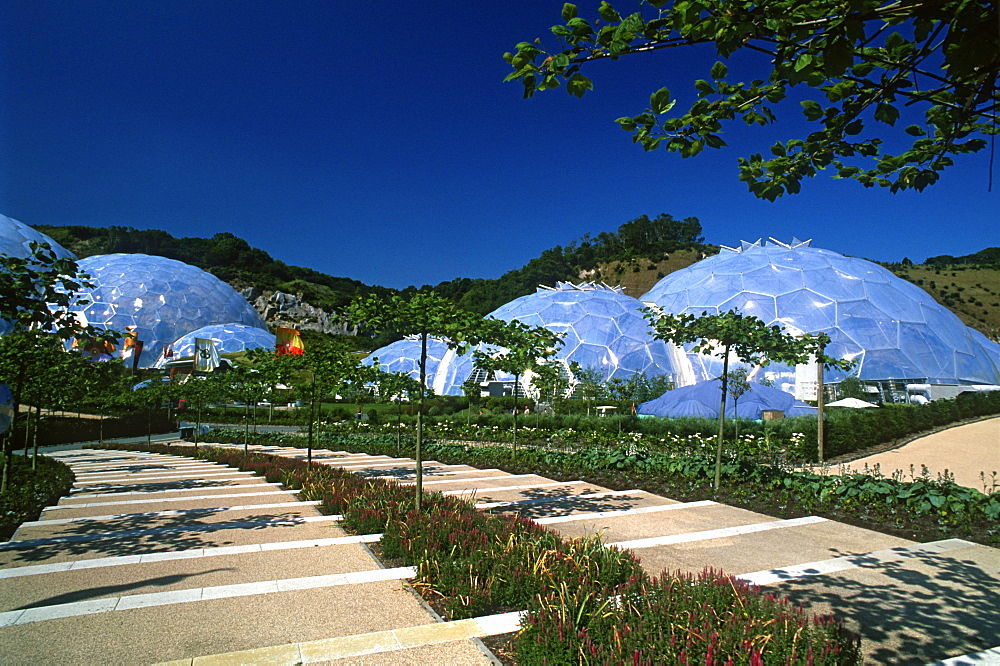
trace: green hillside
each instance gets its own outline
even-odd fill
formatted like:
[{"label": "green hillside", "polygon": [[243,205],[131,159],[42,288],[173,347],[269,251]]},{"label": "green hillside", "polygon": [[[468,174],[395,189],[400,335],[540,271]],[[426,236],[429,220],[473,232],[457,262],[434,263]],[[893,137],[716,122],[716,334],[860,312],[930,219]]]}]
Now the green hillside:
[{"label": "green hillside", "polygon": [[[616,231],[587,235],[564,246],[553,247],[522,266],[494,279],[460,278],[435,285],[411,286],[402,292],[433,289],[474,312],[485,314],[516,298],[533,293],[538,285],[587,280],[623,286],[627,294],[638,298],[663,277],[718,251],[718,247],[704,243],[700,221],[693,217],[679,220],[663,213],[654,218],[643,216],[620,225]],[[138,230],[128,227],[34,226],[80,257],[120,252],[158,255],[183,261],[213,273],[237,288],[251,287],[300,294],[310,304],[329,311],[340,310],[358,293],[390,294],[397,291],[344,277],[335,277],[307,268],[287,265],[230,233],[219,233],[210,238],[176,238],[163,230]],[[1000,248],[988,248],[976,253],[959,257],[940,255],[919,266],[904,258],[900,263],[882,264],[901,277],[921,287],[970,326],[995,339],[1000,339]]]}]

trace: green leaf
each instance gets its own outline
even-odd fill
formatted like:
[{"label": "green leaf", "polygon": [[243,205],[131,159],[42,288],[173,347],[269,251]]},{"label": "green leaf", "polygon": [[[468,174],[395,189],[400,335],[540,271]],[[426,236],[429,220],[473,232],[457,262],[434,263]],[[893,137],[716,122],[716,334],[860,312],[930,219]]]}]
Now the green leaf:
[{"label": "green leaf", "polygon": [[598,9],[598,12],[605,21],[611,22],[620,21],[621,17],[619,13],[613,9],[613,8],[606,0],[602,0],[601,4]]},{"label": "green leaf", "polygon": [[900,114],[898,109],[894,106],[886,102],[881,102],[876,106],[875,119],[890,125],[894,125]]},{"label": "green leaf", "polygon": [[712,79],[724,79],[728,73],[728,68],[723,62],[719,61],[713,65],[711,72]]},{"label": "green leaf", "polygon": [[651,95],[650,100],[650,107],[653,112],[657,114],[661,114],[672,109],[673,103],[670,98],[670,92],[665,86]]},{"label": "green leaf", "polygon": [[562,9],[562,16],[563,20],[568,21],[578,15],[578,9],[576,5],[569,3],[565,3]]},{"label": "green leaf", "polygon": [[581,99],[584,94],[585,94],[587,90],[593,90],[593,85],[590,79],[578,73],[572,76],[567,82],[567,92]]},{"label": "green leaf", "polygon": [[816,121],[823,117],[823,111],[820,105],[816,102],[812,100],[805,100],[800,103],[804,110],[803,112],[806,118],[811,121]]},{"label": "green leaf", "polygon": [[908,135],[915,136],[926,136],[924,129],[919,126],[914,124],[907,127],[905,131]]},{"label": "green leaf", "polygon": [[711,94],[716,91],[710,82],[703,80],[697,80],[695,83],[695,88],[700,92],[701,96],[705,96]]},{"label": "green leaf", "polygon": [[794,72],[800,72],[811,65],[813,61],[813,55],[809,53],[802,53],[796,60],[794,64]]}]

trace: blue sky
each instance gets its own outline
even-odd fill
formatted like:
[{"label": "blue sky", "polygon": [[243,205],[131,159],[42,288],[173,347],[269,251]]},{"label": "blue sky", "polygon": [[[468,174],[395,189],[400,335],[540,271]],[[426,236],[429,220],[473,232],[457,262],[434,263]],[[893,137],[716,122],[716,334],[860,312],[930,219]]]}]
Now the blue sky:
[{"label": "blue sky", "polygon": [[[579,101],[559,89],[522,101],[520,84],[501,82],[510,69],[500,56],[520,41],[546,36],[563,3],[544,0],[463,3],[429,0],[421,3],[293,2],[71,2],[8,0],[0,12],[0,213],[30,224],[118,225],[163,229],[177,236],[207,236],[229,230],[286,262],[390,287],[431,284],[458,277],[496,277],[557,244],[611,229],[641,214],[700,218],[707,242],[730,245],[764,236],[814,238],[814,245],[879,260],[967,254],[1000,242],[999,185],[988,193],[989,151],[962,160],[924,193],[892,194],[823,175],[805,183],[801,194],[772,203],[755,199],[738,180],[735,159],[796,135],[798,107],[782,112],[789,120],[762,132],[734,125],[723,134],[731,148],[687,159],[663,152],[643,153],[612,120],[645,109],[650,93],[663,85],[690,101],[693,79],[706,78],[713,59],[707,52],[665,53],[597,64],[589,71],[597,89]],[[596,2],[581,2],[581,15],[595,16]],[[730,72],[751,71],[752,64],[731,63]]]}]

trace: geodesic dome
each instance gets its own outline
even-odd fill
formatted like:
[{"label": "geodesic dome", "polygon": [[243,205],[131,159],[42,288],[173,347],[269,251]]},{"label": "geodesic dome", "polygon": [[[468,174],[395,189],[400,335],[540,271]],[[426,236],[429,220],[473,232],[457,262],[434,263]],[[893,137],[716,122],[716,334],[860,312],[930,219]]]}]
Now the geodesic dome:
[{"label": "geodesic dome", "polygon": [[[419,380],[420,374],[419,364],[421,353],[421,341],[419,336],[408,336],[373,352],[361,362],[368,365],[374,365],[375,359],[379,360],[379,366],[383,371],[400,374],[407,374],[415,380]],[[429,338],[427,342],[427,357],[425,369],[429,388],[441,361],[449,351],[446,343],[437,339]]]},{"label": "geodesic dome", "polygon": [[88,324],[101,328],[124,330],[129,326],[136,326],[138,337],[144,344],[139,367],[150,367],[159,359],[165,346],[188,333],[212,324],[237,323],[267,331],[266,325],[250,304],[230,286],[210,273],[176,260],[140,254],[113,254],[88,257],[79,262],[80,270],[90,275],[95,288],[82,291],[76,296],[91,302],[73,309]]},{"label": "geodesic dome", "polygon": [[[965,324],[923,290],[873,263],[809,246],[809,242],[772,242],[743,243],[662,278],[640,301],[660,307],[665,313],[714,314],[734,309],[792,333],[827,333],[832,341],[825,351],[831,356],[860,361],[852,373],[865,380],[903,380],[927,383],[964,383],[991,384],[1000,382],[1000,370]],[[721,362],[690,353],[687,358],[697,380],[719,375]],[[794,377],[794,370],[781,366],[767,366],[764,372],[786,386]],[[838,382],[846,373],[830,372],[827,380]]]},{"label": "geodesic dome", "polygon": [[[195,356],[195,339],[210,339],[214,341],[217,350],[220,354],[227,353],[237,353],[259,348],[274,348],[276,343],[276,336],[265,329],[238,323],[208,325],[186,334],[169,345],[173,353],[172,358],[177,359]],[[167,360],[162,354],[155,365],[159,367]]]},{"label": "geodesic dome", "polygon": [[[637,300],[624,294],[621,288],[584,282],[578,285],[561,282],[554,287],[539,287],[535,293],[515,299],[494,311],[488,317],[543,327],[565,335],[563,346],[554,359],[568,369],[568,363],[576,362],[583,368],[592,368],[600,372],[604,381],[617,377],[625,379],[640,373],[653,376],[673,373],[673,366],[667,346],[651,337],[651,331],[640,311],[642,304]],[[475,371],[472,352],[444,358],[438,368],[433,387],[437,393],[444,395],[461,395],[461,384]],[[506,375],[498,375],[499,380],[513,379]]]},{"label": "geodesic dome", "polygon": [[[32,254],[30,245],[32,241],[48,243],[55,254],[57,258],[76,258],[73,254],[54,241],[53,239],[23,223],[0,214],[0,254],[12,257],[27,258]],[[0,336],[7,334],[11,329],[11,323],[5,320],[0,319]]]},{"label": "geodesic dome", "polygon": [[30,243],[34,241],[48,243],[58,258],[76,258],[73,254],[54,241],[53,239],[23,223],[0,214],[0,253],[8,256],[25,258],[31,255]]}]

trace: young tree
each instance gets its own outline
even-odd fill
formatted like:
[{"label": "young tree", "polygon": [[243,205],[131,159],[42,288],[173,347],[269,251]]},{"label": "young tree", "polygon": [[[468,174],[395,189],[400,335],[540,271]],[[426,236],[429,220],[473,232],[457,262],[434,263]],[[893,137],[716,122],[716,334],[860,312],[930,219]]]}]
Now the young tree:
[{"label": "young tree", "polygon": [[738,441],[739,426],[738,401],[750,388],[748,378],[749,372],[744,366],[731,371],[727,380],[729,387],[729,391],[733,398],[734,404],[734,411],[733,415],[735,428],[735,437]]},{"label": "young tree", "polygon": [[342,345],[316,343],[304,355],[285,355],[275,358],[279,369],[274,378],[292,385],[305,400],[309,411],[307,438],[307,465],[311,468],[315,426],[324,400],[333,398],[353,385],[363,385],[374,379],[374,370],[369,366],[361,365],[358,356]]},{"label": "young tree", "polygon": [[728,388],[730,355],[745,363],[765,365],[771,362],[795,365],[806,361],[814,353],[826,366],[849,369],[854,363],[823,355],[821,350],[830,340],[824,333],[797,337],[786,333],[778,326],[769,326],[757,317],[744,315],[735,310],[714,314],[703,312],[701,316],[686,314],[677,315],[661,313],[649,308],[644,308],[644,316],[650,321],[655,338],[680,345],[694,343],[692,351],[721,356],[723,360],[714,486],[719,489],[725,417],[725,406]]},{"label": "young tree", "polygon": [[[484,370],[495,372],[503,372],[514,376],[512,395],[516,398],[520,383],[520,379],[527,371],[540,372],[544,375],[550,373],[550,369],[544,369],[547,363],[561,348],[563,335],[542,327],[530,326],[515,320],[509,322],[487,318],[484,322],[491,344],[478,347],[474,354],[476,366]],[[517,447],[517,416],[516,399],[513,414],[512,442],[515,452]]]},{"label": "young tree", "polygon": [[581,367],[577,365],[573,369],[574,375],[578,383],[575,390],[575,395],[578,396],[586,402],[587,410],[587,416],[591,415],[591,403],[595,400],[605,397],[605,389],[603,381],[604,374],[598,369],[591,367]]},{"label": "young tree", "polygon": [[[817,0],[777,0],[765,3],[739,3],[728,0],[639,0],[637,11],[621,13],[603,0],[593,21],[579,16],[576,5],[564,4],[561,23],[550,28],[558,44],[550,51],[543,50],[540,39],[518,43],[515,53],[504,56],[513,69],[506,80],[521,80],[526,98],[564,83],[569,93],[581,98],[594,84],[580,72],[590,62],[674,49],[714,48],[719,58],[705,78],[693,82],[699,96],[686,112],[670,114],[676,102],[665,86],[652,94],[648,110],[616,120],[647,151],[661,147],[684,157],[727,145],[721,136],[723,123],[739,120],[751,126],[776,122],[776,108],[799,86],[815,93],[799,107],[811,128],[807,135],[770,146],[770,160],[758,153],[739,160],[740,178],[754,195],[769,200],[800,191],[800,181],[831,165],[839,178],[852,178],[867,186],[924,190],[952,163],[952,156],[979,151],[988,145],[985,136],[997,134],[999,51],[997,2],[993,0],[916,0],[908,2]],[[751,82],[730,82],[725,61],[744,56],[759,73]],[[896,125],[903,107],[924,111],[922,122]]]},{"label": "young tree", "polygon": [[422,495],[422,454],[424,397],[427,391],[427,343],[431,336],[445,341],[449,348],[463,353],[480,344],[503,344],[508,331],[516,327],[505,327],[506,322],[484,319],[478,315],[460,308],[448,299],[432,291],[415,293],[408,297],[394,295],[384,299],[376,296],[358,297],[347,310],[349,315],[355,322],[361,322],[378,332],[418,336],[421,341],[421,353],[419,361],[419,375],[416,448],[415,453],[416,480],[415,507],[420,510]]},{"label": "young tree", "polygon": [[32,375],[36,371],[41,372],[44,366],[37,363],[39,353],[44,355],[72,338],[102,341],[119,337],[119,332],[112,330],[100,331],[80,323],[68,307],[73,303],[86,304],[74,299],[74,293],[89,285],[86,274],[79,274],[76,262],[68,258],[58,258],[47,243],[31,242],[31,256],[25,257],[0,256],[0,332],[7,333],[0,338],[0,356],[4,357],[0,380],[10,386],[13,402],[10,428],[3,438],[3,475],[0,481],[0,491],[6,490],[12,454],[12,437],[22,398],[29,386],[40,379]]}]

